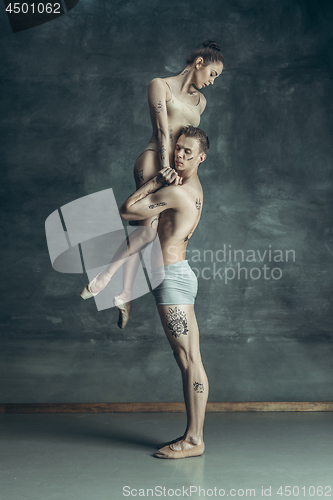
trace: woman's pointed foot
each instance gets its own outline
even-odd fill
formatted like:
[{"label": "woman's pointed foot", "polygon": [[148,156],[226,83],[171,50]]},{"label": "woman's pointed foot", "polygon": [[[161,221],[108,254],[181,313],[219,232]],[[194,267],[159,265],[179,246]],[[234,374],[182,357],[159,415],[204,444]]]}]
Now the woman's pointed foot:
[{"label": "woman's pointed foot", "polygon": [[102,272],[98,274],[98,275],[94,277],[92,281],[83,288],[80,294],[83,299],[85,300],[89,298],[93,297],[97,295],[106,287],[110,280],[112,276],[112,274],[106,272]]},{"label": "woman's pointed foot", "polygon": [[95,281],[97,277],[95,277],[91,282],[84,287],[80,293],[81,297],[85,300],[95,296],[99,293],[99,291],[95,293],[92,292],[91,287]]},{"label": "woman's pointed foot", "polygon": [[166,446],[154,454],[155,458],[170,459],[176,459],[192,457],[203,455],[205,447],[204,443],[199,444],[195,445],[186,440],[181,440],[176,443]]},{"label": "woman's pointed foot", "polygon": [[[118,308],[119,312],[118,323],[118,327],[122,329],[125,328],[126,325],[129,319],[130,314],[131,310],[131,304],[130,295],[123,292],[115,297],[114,298],[114,305]],[[127,302],[124,301],[127,300]]]}]

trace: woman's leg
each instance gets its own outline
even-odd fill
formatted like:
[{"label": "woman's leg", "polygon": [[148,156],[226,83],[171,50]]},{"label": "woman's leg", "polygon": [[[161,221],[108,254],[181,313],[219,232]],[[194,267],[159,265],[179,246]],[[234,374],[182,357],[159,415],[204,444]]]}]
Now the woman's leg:
[{"label": "woman's leg", "polygon": [[90,285],[90,289],[92,293],[97,293],[104,289],[115,272],[123,265],[133,258],[138,258],[137,252],[155,239],[157,232],[155,227],[150,227],[141,225],[125,239],[116,252],[108,266],[94,278]]},{"label": "woman's leg", "polygon": [[[140,262],[140,256],[138,252],[136,252],[124,263],[123,274],[123,289],[121,293],[116,296],[125,302],[131,301],[131,297],[133,284],[137,273]],[[156,217],[143,221],[137,221],[140,227],[139,231],[141,231],[142,242],[146,242],[139,248],[141,249],[147,244],[151,242],[156,238],[158,223],[158,217]],[[134,243],[135,247],[131,242],[131,234],[129,240],[129,249],[136,248],[137,244]]]},{"label": "woman's leg", "polygon": [[[129,238],[125,240],[119,248],[106,269],[98,275],[90,287],[91,293],[96,293],[101,291],[105,288],[115,272],[124,264],[124,275],[123,290],[117,297],[126,302],[130,301],[133,284],[138,268],[140,260],[137,252],[146,245],[153,241],[157,233],[158,219],[156,216],[145,220],[136,222],[137,230],[130,234]],[[134,167],[134,175],[136,183],[136,190],[144,184],[157,175],[160,168],[157,152],[153,151],[145,151],[137,160]]]},{"label": "woman's leg", "polygon": [[[136,184],[136,189],[138,189],[147,182],[157,175],[157,174],[160,169],[160,165],[157,152],[149,150],[146,151],[137,158],[134,168],[134,176]],[[124,265],[123,291],[117,296],[127,302],[131,300],[131,293],[135,277],[136,276],[140,260],[138,253],[129,259]],[[156,236],[158,224],[158,218],[157,216],[141,221],[136,221],[135,225],[147,228],[146,233],[146,238],[148,243],[154,240]]]},{"label": "woman's leg", "polygon": [[[209,387],[207,377],[201,359],[199,344],[199,331],[196,319],[193,305],[158,305],[158,309],[163,326],[178,365],[181,371],[183,383],[183,389],[187,415],[187,426],[183,437],[186,441],[183,445],[184,449],[190,449],[195,446],[203,443],[203,427]],[[161,458],[168,458],[169,447],[161,449],[156,455]],[[172,445],[174,450],[181,450],[181,440]]]}]

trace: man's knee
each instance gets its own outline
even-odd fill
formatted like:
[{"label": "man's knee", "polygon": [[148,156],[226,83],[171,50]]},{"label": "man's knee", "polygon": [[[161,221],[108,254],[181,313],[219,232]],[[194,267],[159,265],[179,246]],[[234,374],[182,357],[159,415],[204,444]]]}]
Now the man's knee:
[{"label": "man's knee", "polygon": [[182,346],[178,346],[172,350],[175,358],[177,362],[180,367],[186,370],[190,368],[192,366],[197,363],[200,358],[200,356],[195,353],[192,352]]}]

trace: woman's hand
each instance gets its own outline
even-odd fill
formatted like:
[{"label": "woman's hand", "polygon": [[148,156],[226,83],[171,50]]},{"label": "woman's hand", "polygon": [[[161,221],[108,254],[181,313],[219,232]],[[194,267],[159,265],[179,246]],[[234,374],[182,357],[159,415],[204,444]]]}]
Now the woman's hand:
[{"label": "woman's hand", "polygon": [[177,185],[181,185],[182,183],[182,179],[173,168],[169,167],[165,167],[158,172],[157,176],[157,180],[163,183],[163,184],[170,185],[172,184]]}]

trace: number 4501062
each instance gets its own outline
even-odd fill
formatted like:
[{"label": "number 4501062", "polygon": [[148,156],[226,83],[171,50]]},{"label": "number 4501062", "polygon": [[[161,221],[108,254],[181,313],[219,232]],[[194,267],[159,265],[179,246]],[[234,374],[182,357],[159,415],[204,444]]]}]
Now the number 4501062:
[{"label": "number 4501062", "polygon": [[331,497],[331,487],[329,486],[324,487],[322,486],[313,487],[315,486],[304,487],[306,486],[300,487],[296,486],[290,487],[292,486],[281,486],[277,491],[277,495],[289,497],[307,497],[307,496],[316,498],[321,497]]},{"label": "number 4501062", "polygon": [[43,14],[43,13],[52,14],[56,13],[61,14],[60,7],[60,3],[48,3],[45,5],[42,3],[34,4],[22,3],[14,2],[16,3],[11,3],[6,7],[6,11],[12,14],[18,14],[22,13],[25,14],[32,13],[32,14],[36,13]]}]

